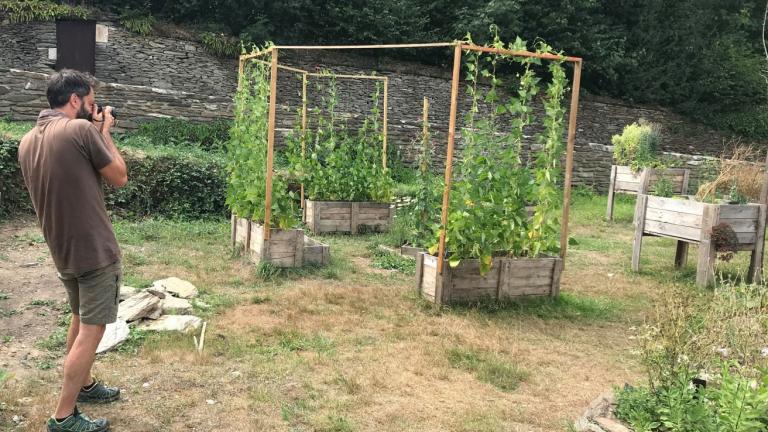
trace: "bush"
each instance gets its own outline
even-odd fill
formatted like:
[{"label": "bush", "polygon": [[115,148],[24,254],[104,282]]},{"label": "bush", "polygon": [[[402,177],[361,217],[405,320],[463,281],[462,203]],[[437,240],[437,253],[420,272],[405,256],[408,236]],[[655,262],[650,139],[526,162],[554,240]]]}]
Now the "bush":
[{"label": "bush", "polygon": [[617,164],[630,166],[634,171],[638,171],[644,168],[650,168],[658,166],[658,156],[660,148],[661,140],[660,128],[657,124],[645,122],[642,120],[638,123],[633,123],[625,127],[621,135],[614,135],[612,138],[612,143],[614,147],[614,159]]},{"label": "bush", "polygon": [[225,160],[221,157],[169,148],[162,148],[151,151],[128,149],[121,149],[129,171],[129,182],[121,189],[108,188],[105,199],[108,208],[114,213],[124,217],[142,217],[152,215],[160,215],[168,217],[197,218],[212,216],[225,216],[227,212],[225,203],[226,187]]},{"label": "bush", "polygon": [[[226,215],[225,199],[226,183],[223,157],[192,151],[163,147],[150,150],[121,148],[129,173],[129,183],[120,190],[105,186],[105,200],[108,210],[123,217],[140,217],[152,215],[160,215],[169,217],[194,218]],[[8,217],[15,214],[33,211],[23,180],[17,159],[19,139],[0,136],[0,217]]]},{"label": "bush", "polygon": [[228,120],[217,120],[210,122],[191,122],[186,120],[173,118],[155,120],[139,124],[138,131],[134,135],[148,137],[153,143],[162,143],[166,145],[191,146],[213,151],[223,151],[229,138],[229,130],[232,122]]},{"label": "bush", "polygon": [[24,185],[20,168],[17,160],[18,152],[19,140],[14,138],[0,135],[0,218],[4,218],[16,213],[23,212],[30,212],[32,209],[28,194]]},{"label": "bush", "polygon": [[712,293],[693,293],[678,289],[662,302],[653,321],[644,327],[640,334],[642,360],[647,372],[648,384],[637,388],[626,388],[617,392],[617,416],[628,423],[637,431],[678,431],[682,432],[763,431],[768,429],[768,373],[765,356],[768,343],[764,330],[767,316],[764,301],[768,292],[762,285],[725,284]]}]

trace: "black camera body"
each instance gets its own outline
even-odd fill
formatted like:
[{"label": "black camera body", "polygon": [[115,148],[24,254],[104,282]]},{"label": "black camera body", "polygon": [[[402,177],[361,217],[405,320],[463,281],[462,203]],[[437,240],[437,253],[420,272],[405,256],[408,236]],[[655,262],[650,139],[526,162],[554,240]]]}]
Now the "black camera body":
[{"label": "black camera body", "polygon": [[[117,119],[118,115],[117,116],[117,111],[113,106],[112,109],[111,113],[114,118]],[[98,105],[97,112],[99,114],[103,113],[103,109],[102,105]]]}]

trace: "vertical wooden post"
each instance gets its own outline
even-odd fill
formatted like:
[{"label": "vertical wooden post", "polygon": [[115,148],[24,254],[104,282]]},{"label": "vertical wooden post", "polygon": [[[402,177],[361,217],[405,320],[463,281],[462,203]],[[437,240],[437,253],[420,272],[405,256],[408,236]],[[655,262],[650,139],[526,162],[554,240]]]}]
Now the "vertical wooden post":
[{"label": "vertical wooden post", "polygon": [[650,168],[644,168],[641,173],[639,184],[638,194],[649,194],[650,182],[651,177],[654,172],[654,170]]},{"label": "vertical wooden post", "polygon": [[579,61],[574,62],[573,86],[569,116],[569,124],[567,140],[566,165],[564,188],[564,197],[561,227],[560,256],[565,259],[568,243],[568,230],[570,205],[573,162],[573,157],[577,124],[577,118],[581,73],[582,63],[580,59]]},{"label": "vertical wooden post", "polygon": [[234,213],[232,213],[231,218],[231,246],[234,248],[236,244],[237,226],[237,218]]},{"label": "vertical wooden post", "polygon": [[616,179],[617,173],[617,165],[611,165],[611,169],[609,186],[608,193],[607,203],[606,218],[609,221],[611,221],[613,217],[615,186]]},{"label": "vertical wooden post", "polygon": [[761,207],[759,211],[755,247],[752,253],[750,261],[749,278],[749,282],[758,283],[762,282],[762,277],[764,250],[766,227],[766,218],[768,218],[768,153],[764,167],[764,176],[760,196],[760,201]]},{"label": "vertical wooden post", "polygon": [[273,163],[274,153],[275,125],[278,70],[278,48],[273,48],[271,60],[270,89],[270,101],[268,117],[268,141],[266,175],[265,211],[264,224],[264,234],[265,244],[270,238],[270,226],[272,199]]},{"label": "vertical wooden post", "polygon": [[683,173],[683,179],[681,187],[681,195],[688,195],[688,191],[690,179],[690,170],[684,168]]},{"label": "vertical wooden post", "polygon": [[358,224],[360,210],[359,207],[359,202],[352,202],[350,210],[350,234],[358,234],[358,228],[359,222]]},{"label": "vertical wooden post", "polygon": [[241,57],[239,60],[238,75],[238,90],[241,86],[243,81],[244,67],[245,61],[246,60]]},{"label": "vertical wooden post", "polygon": [[761,283],[762,281],[763,260],[765,243],[766,221],[766,215],[768,212],[768,206],[765,204],[761,204],[759,209],[755,245],[751,255],[748,278],[748,282],[753,283]]},{"label": "vertical wooden post", "polygon": [[[301,150],[302,162],[305,158],[306,154],[307,123],[307,82],[308,76],[306,72],[302,76],[302,126]],[[304,209],[305,207],[305,193],[304,184],[302,181],[301,186],[301,208]]]},{"label": "vertical wooden post", "polygon": [[644,228],[647,206],[648,196],[644,194],[638,194],[637,197],[634,218],[634,225],[635,231],[634,236],[631,267],[633,272],[638,272],[640,269],[640,256],[641,252]]},{"label": "vertical wooden post", "polygon": [[689,247],[689,243],[678,239],[676,247],[675,262],[675,269],[680,269],[684,267],[687,263],[688,253]]},{"label": "vertical wooden post", "polygon": [[563,267],[563,259],[555,259],[554,266],[553,265],[552,283],[550,293],[550,297],[558,297],[560,290],[560,283]]},{"label": "vertical wooden post", "polygon": [[389,83],[388,77],[385,77],[383,84],[383,123],[382,136],[383,140],[382,161],[382,166],[385,172],[387,169],[387,162],[388,140],[388,81]]},{"label": "vertical wooden post", "polygon": [[716,248],[711,239],[712,233],[712,228],[719,223],[719,217],[720,209],[719,205],[705,204],[702,217],[701,238],[699,244],[696,279],[696,284],[701,287],[707,287],[714,279],[714,265],[716,258]]},{"label": "vertical wooden post", "polygon": [[[438,249],[438,254],[437,271],[438,275],[443,274],[445,251],[446,232],[449,206],[449,201],[452,177],[453,156],[456,124],[458,90],[459,84],[462,53],[460,44],[456,44],[454,48],[454,56],[451,86],[451,98],[449,116],[448,139],[445,166],[444,189],[442,205],[441,226]],[[439,293],[442,295],[439,280],[436,292],[436,302]]]}]

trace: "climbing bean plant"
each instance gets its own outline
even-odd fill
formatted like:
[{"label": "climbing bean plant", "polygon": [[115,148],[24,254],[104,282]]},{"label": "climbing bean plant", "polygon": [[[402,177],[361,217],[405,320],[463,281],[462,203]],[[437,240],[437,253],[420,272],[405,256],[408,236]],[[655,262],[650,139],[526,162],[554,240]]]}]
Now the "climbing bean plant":
[{"label": "climbing bean plant", "polygon": [[292,169],[293,177],[304,184],[306,196],[311,200],[326,201],[366,201],[387,202],[391,201],[393,184],[389,171],[381,166],[383,139],[379,105],[381,90],[378,83],[371,97],[372,109],[356,133],[351,130],[345,122],[339,120],[336,110],[339,102],[336,80],[330,73],[324,79],[325,85],[317,89],[323,92],[322,107],[315,107],[310,114],[310,124],[315,124],[316,128],[306,131],[306,150],[303,156],[301,150],[301,130],[296,128],[288,139],[288,158]]},{"label": "climbing bean plant", "polygon": [[[523,153],[524,130],[535,121],[532,105],[540,91],[541,79],[535,71],[541,63],[540,59],[468,52],[465,66],[467,87],[472,100],[461,134],[465,144],[454,181],[446,230],[446,247],[449,265],[456,266],[463,259],[479,259],[481,274],[489,271],[494,256],[534,257],[558,252],[560,223],[558,216],[561,199],[560,183],[564,111],[562,104],[567,82],[561,60],[548,64],[549,78],[542,100],[544,105],[543,130],[535,134],[536,149],[527,158]],[[514,85],[503,81],[496,73],[501,61],[515,61],[521,70]],[[495,35],[492,47],[520,51],[527,50],[526,43],[519,38],[513,43],[505,44]],[[537,52],[552,52],[551,47],[539,42]],[[530,205],[534,208],[532,217],[528,215]],[[481,80],[489,84],[480,87]]]},{"label": "climbing bean plant", "polygon": [[[234,214],[263,223],[265,215],[268,119],[270,88],[269,66],[259,63],[253,62],[246,65],[235,97],[234,120],[227,148],[228,188],[226,201]],[[284,229],[292,228],[299,223],[298,216],[297,198],[295,192],[289,191],[285,176],[273,175],[271,218],[270,223],[272,227]]]}]

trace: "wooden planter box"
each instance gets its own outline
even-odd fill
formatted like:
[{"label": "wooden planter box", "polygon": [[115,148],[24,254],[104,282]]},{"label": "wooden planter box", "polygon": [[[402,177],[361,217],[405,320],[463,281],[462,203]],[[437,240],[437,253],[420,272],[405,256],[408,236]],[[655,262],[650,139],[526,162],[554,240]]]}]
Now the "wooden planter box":
[{"label": "wooden planter box", "polygon": [[688,191],[690,172],[688,169],[671,168],[663,170],[645,169],[640,172],[633,172],[629,166],[622,166],[612,165],[608,194],[608,198],[606,216],[606,220],[612,220],[614,205],[615,193],[638,194],[646,194],[653,188],[660,178],[666,178],[672,183],[674,195],[686,195]]},{"label": "wooden planter box", "polygon": [[347,233],[356,234],[360,232],[383,232],[388,230],[393,220],[394,210],[389,203],[316,201],[305,200],[304,221],[308,226],[310,231],[314,233]]},{"label": "wooden planter box", "polygon": [[643,236],[655,236],[671,238],[678,240],[675,262],[676,269],[685,266],[689,244],[698,244],[697,284],[704,287],[714,281],[714,264],[717,252],[716,247],[712,240],[713,227],[724,224],[729,236],[734,239],[733,249],[740,251],[752,251],[752,259],[748,276],[750,280],[759,280],[762,269],[762,259],[765,235],[765,220],[766,206],[759,204],[709,204],[696,201],[652,196],[639,194],[636,205],[634,219],[635,233],[632,260],[632,271],[639,271],[642,242]]},{"label": "wooden planter box", "polygon": [[270,229],[270,240],[264,240],[264,229],[263,225],[232,215],[232,246],[240,245],[249,255],[255,263],[268,262],[277,267],[300,267],[306,265],[327,265],[330,261],[330,247],[306,236],[303,229],[282,230],[278,229]]},{"label": "wooden planter box", "polygon": [[423,252],[417,255],[416,270],[417,289],[423,297],[437,304],[444,304],[470,302],[485,299],[499,300],[533,296],[545,296],[554,297],[559,293],[560,279],[564,262],[558,257],[526,258],[494,258],[492,267],[485,276],[481,276],[479,270],[479,260],[462,260],[458,267],[452,268],[446,263],[442,276],[437,273],[437,257]]}]

